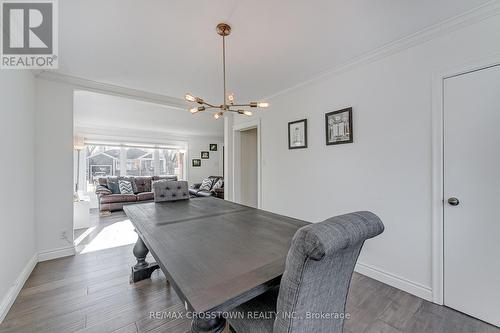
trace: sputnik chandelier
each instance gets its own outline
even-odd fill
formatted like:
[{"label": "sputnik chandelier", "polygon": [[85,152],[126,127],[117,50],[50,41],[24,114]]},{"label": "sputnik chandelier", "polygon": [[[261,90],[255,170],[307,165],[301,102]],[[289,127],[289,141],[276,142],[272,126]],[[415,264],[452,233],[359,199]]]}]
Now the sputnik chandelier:
[{"label": "sputnik chandelier", "polygon": [[195,106],[190,108],[189,111],[193,114],[210,109],[216,109],[220,110],[213,115],[215,119],[219,119],[226,112],[231,112],[249,116],[253,115],[251,111],[243,108],[265,108],[269,106],[269,103],[265,102],[252,102],[245,104],[239,104],[235,102],[234,94],[227,94],[226,89],[226,75],[225,52],[225,37],[230,35],[231,31],[231,27],[227,24],[221,23],[216,26],[217,33],[222,37],[222,43],[223,77],[224,102],[221,105],[217,105],[208,103],[201,98],[194,96],[188,92],[184,97],[187,101],[199,104],[201,106]]}]

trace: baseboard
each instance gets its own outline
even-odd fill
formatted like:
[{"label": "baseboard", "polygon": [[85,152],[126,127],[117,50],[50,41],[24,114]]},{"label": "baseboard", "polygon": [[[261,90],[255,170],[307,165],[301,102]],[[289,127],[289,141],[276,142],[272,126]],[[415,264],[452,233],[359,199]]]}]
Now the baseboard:
[{"label": "baseboard", "polygon": [[2,323],[26,281],[29,277],[35,266],[38,260],[38,255],[36,252],[28,262],[12,286],[8,291],[6,295],[0,304],[0,323]]},{"label": "baseboard", "polygon": [[432,289],[404,278],[398,276],[368,265],[358,262],[355,268],[355,271],[361,274],[369,277],[399,289],[431,302],[433,298]]},{"label": "baseboard", "polygon": [[39,262],[60,258],[75,255],[76,251],[74,246],[67,246],[69,247],[64,247],[46,251],[42,251],[38,253],[38,260]]}]

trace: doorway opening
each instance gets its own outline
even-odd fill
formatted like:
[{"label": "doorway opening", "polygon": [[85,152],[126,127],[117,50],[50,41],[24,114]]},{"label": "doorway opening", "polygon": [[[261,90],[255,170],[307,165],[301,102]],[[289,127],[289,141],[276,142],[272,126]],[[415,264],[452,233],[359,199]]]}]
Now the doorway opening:
[{"label": "doorway opening", "polygon": [[258,205],[258,168],[257,157],[258,153],[257,144],[257,128],[253,128],[240,132],[240,149],[241,153],[240,158],[240,201],[242,204],[256,208]]},{"label": "doorway opening", "polygon": [[238,203],[248,206],[257,208],[261,208],[261,201],[260,170],[261,166],[260,159],[260,126],[256,123],[243,125],[233,128],[234,149],[233,158],[233,200]]}]

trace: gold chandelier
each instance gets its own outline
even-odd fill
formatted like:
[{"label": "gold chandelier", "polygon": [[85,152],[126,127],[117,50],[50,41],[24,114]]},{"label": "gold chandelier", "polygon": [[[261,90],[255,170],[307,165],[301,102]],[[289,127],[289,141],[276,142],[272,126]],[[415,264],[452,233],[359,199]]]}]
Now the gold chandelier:
[{"label": "gold chandelier", "polygon": [[231,27],[227,24],[221,23],[216,26],[217,33],[222,36],[223,54],[222,52],[223,68],[223,80],[224,100],[223,104],[219,105],[211,104],[206,102],[201,98],[194,96],[188,92],[184,97],[187,101],[199,104],[201,106],[195,106],[190,108],[189,111],[193,114],[210,109],[220,109],[214,115],[215,120],[219,118],[226,112],[232,112],[248,116],[252,115],[252,111],[243,108],[265,108],[269,106],[269,103],[265,102],[252,102],[245,104],[239,104],[235,102],[234,93],[226,94],[226,76],[225,53],[225,37],[230,35],[231,31]]}]

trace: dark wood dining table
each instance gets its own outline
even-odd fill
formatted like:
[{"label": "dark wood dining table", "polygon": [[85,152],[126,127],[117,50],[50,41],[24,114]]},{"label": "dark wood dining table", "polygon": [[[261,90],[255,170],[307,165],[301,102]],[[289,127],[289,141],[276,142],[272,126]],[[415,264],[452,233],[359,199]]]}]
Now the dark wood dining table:
[{"label": "dark wood dining table", "polygon": [[[150,277],[154,270],[160,268],[184,304],[187,312],[191,313],[192,323],[192,332],[221,332],[225,326],[224,313],[278,285],[285,268],[285,261],[293,236],[298,229],[308,224],[307,222],[230,202],[210,197],[160,203],[151,202],[125,206],[124,210],[139,235],[133,251],[138,263],[132,267],[131,281],[136,282]],[[156,263],[148,263],[145,258],[150,251]]]}]

